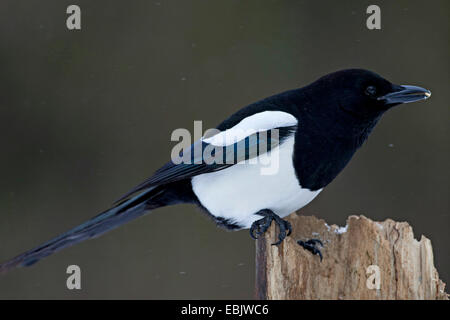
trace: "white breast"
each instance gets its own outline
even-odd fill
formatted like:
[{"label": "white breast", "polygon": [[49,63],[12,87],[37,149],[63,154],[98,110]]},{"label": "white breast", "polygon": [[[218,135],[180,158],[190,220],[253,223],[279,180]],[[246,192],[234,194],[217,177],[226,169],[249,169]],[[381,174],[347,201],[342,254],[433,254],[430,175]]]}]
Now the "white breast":
[{"label": "white breast", "polygon": [[[193,190],[201,203],[213,216],[225,218],[248,229],[255,220],[261,219],[260,215],[255,215],[259,210],[268,209],[283,217],[303,207],[316,197],[321,190],[313,191],[301,188],[295,174],[292,157],[294,141],[294,136],[288,138],[281,146],[277,147],[267,154],[258,157],[257,164],[239,163],[221,171],[199,175],[192,178],[192,184]],[[278,169],[272,174],[261,174],[262,168],[269,161],[274,166],[278,162]]]}]

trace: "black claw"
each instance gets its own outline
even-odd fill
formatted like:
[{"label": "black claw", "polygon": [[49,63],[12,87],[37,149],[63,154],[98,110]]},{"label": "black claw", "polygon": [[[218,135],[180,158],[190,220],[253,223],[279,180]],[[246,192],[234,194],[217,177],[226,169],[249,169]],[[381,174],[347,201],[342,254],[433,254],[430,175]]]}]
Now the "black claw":
[{"label": "black claw", "polygon": [[270,226],[273,219],[271,216],[265,213],[257,213],[265,217],[261,219],[256,221],[252,224],[252,225],[250,229],[250,234],[253,239],[258,239],[261,235],[265,233]]},{"label": "black claw", "polygon": [[287,227],[288,222],[282,219],[277,216],[277,217],[274,218],[275,222],[278,224],[279,228],[278,241],[274,243],[271,244],[273,245],[277,245],[281,244],[284,239],[285,239],[287,235],[286,234]]},{"label": "black claw", "polygon": [[254,233],[253,224],[249,231],[250,235],[252,239],[257,240],[257,237],[252,233]]},{"label": "black claw", "polygon": [[286,229],[288,230],[287,236],[289,236],[292,232],[292,227],[289,221],[283,220],[284,221],[286,225]]},{"label": "black claw", "polygon": [[310,239],[305,242],[308,244],[313,245],[320,244],[321,248],[322,247],[324,246],[321,240],[319,239]]},{"label": "black claw", "polygon": [[323,256],[321,252],[316,246],[318,243],[322,248],[323,246],[323,244],[321,240],[317,239],[310,239],[306,241],[298,240],[297,243],[305,249],[309,251],[314,255],[319,255],[321,261],[323,260]]},{"label": "black claw", "polygon": [[250,229],[250,236],[255,240],[259,238],[263,234],[267,231],[273,220],[277,224],[279,228],[278,241],[271,245],[278,245],[288,236],[292,233],[292,229],[291,224],[287,221],[282,219],[272,211],[267,209],[264,209],[255,214],[265,217],[261,219],[256,221],[252,225]]},{"label": "black claw", "polygon": [[281,230],[281,229],[280,227],[280,231],[278,235],[279,240],[276,242],[271,244],[273,245],[277,245],[281,244],[284,239],[286,238],[286,234],[285,230]]}]

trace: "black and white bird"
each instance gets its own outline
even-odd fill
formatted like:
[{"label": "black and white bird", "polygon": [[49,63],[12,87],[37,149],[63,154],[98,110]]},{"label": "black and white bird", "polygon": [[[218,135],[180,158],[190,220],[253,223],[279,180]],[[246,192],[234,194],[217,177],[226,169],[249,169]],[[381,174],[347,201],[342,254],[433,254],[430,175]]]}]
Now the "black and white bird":
[{"label": "black and white bird", "polygon": [[[431,95],[430,91],[416,86],[393,84],[375,73],[360,69],[348,69],[329,74],[304,87],[288,91],[263,99],[240,110],[221,123],[217,128],[220,132],[204,137],[178,154],[189,161],[169,161],[152,176],[123,196],[112,208],[59,236],[0,265],[0,271],[6,271],[17,266],[27,266],[55,252],[87,239],[96,237],[116,227],[159,207],[183,203],[191,203],[200,207],[222,227],[233,230],[250,229],[250,233],[254,239],[264,233],[273,222],[279,226],[278,245],[291,231],[291,227],[284,217],[308,204],[335,178],[361,146],[383,114],[393,106],[426,99]],[[321,240],[313,240],[298,243],[315,254],[321,254],[316,246]]]}]

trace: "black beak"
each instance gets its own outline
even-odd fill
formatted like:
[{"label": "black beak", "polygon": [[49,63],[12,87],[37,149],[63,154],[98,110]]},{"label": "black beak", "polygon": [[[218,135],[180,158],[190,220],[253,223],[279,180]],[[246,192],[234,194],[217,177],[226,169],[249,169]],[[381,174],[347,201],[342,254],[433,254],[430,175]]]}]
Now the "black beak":
[{"label": "black beak", "polygon": [[383,100],[387,104],[393,104],[408,103],[427,99],[431,96],[431,92],[428,90],[417,86],[405,85],[398,86],[400,90],[393,92],[387,94],[383,96],[376,98],[379,100]]}]

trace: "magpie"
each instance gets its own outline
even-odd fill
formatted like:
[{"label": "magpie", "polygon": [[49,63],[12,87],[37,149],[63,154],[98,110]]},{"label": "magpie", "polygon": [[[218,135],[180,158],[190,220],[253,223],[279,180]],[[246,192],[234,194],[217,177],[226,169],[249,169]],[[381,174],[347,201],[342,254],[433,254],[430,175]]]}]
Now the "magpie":
[{"label": "magpie", "polygon": [[[218,125],[214,133],[207,135],[184,149],[147,179],[120,198],[112,207],[80,225],[0,265],[0,271],[5,272],[15,267],[28,266],[55,252],[90,238],[94,238],[150,211],[165,206],[186,203],[197,205],[221,227],[231,230],[250,229],[250,235],[254,238],[260,237],[273,222],[278,226],[278,239],[274,244],[279,245],[292,231],[291,225],[283,218],[308,204],[339,174],[367,138],[384,113],[396,105],[427,99],[432,94],[429,90],[416,86],[394,84],[373,72],[361,69],[346,69],[329,74],[304,87],[280,93],[246,106]],[[305,241],[297,241],[300,245],[323,258],[317,246],[322,244],[318,238]],[[267,161],[276,163],[275,169],[267,173]]]}]

